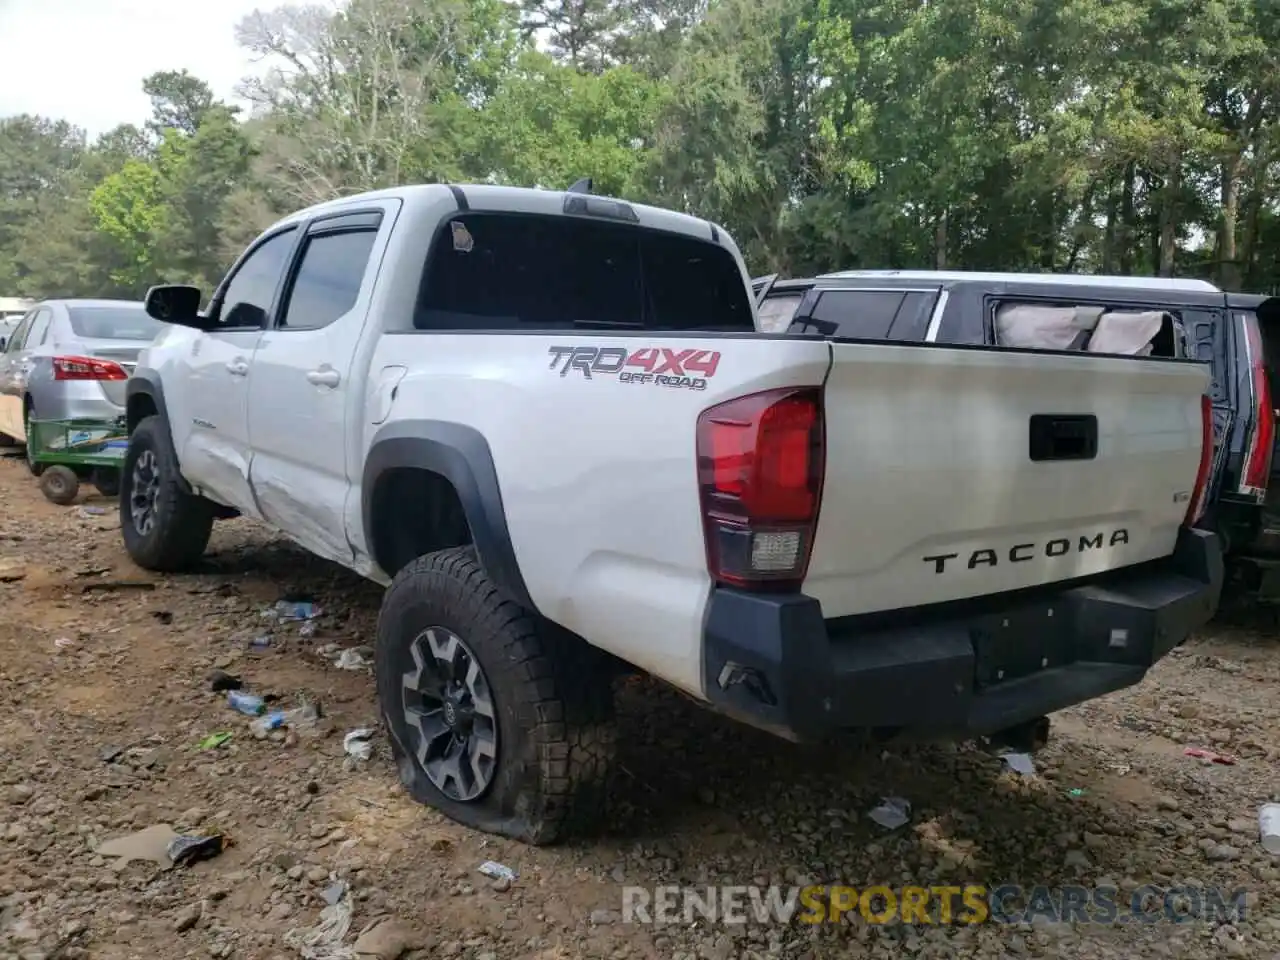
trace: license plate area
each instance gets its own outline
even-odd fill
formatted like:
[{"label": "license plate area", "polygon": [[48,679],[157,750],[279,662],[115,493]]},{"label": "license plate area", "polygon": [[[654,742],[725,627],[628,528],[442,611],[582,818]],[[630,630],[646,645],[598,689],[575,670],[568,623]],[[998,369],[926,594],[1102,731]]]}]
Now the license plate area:
[{"label": "license plate area", "polygon": [[975,657],[975,685],[979,688],[988,687],[1029,676],[1040,671],[1070,664],[1076,660],[1075,632],[1066,608],[1061,605],[1041,604],[1017,609],[983,619],[970,628]]}]

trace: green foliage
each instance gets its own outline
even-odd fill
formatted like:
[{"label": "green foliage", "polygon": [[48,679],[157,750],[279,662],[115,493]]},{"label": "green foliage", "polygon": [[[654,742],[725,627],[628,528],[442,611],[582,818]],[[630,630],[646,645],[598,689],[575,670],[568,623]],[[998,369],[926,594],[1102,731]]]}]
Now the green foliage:
[{"label": "green foliage", "polygon": [[165,228],[167,209],[161,202],[162,176],[158,166],[138,159],[130,159],[116,172],[105,178],[89,196],[89,206],[98,230],[116,244],[124,261],[111,274],[111,279],[123,287],[142,287],[156,272],[156,241]]},{"label": "green foliage", "polygon": [[267,71],[246,86],[253,109],[243,116],[185,70],[156,73],[143,82],[154,112],[142,126],[123,125],[90,142],[62,121],[36,117],[0,118],[0,293],[133,296],[160,279],[212,285],[243,245],[284,211],[351,193],[403,182],[482,181],[560,188],[589,175],[598,191],[674,207],[717,220],[734,234],[754,271],[805,273],[852,267],[948,267],[1204,274],[1231,288],[1280,288],[1280,208],[1274,195],[1280,164],[1280,0],[669,0],[349,0],[342,7],[290,6],[255,12],[239,26],[238,38]]}]

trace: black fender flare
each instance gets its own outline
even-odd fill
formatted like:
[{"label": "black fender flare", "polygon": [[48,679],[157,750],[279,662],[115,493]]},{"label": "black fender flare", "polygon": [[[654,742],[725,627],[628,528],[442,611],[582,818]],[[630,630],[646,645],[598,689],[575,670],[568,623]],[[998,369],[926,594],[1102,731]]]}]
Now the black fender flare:
[{"label": "black fender flare", "polygon": [[146,396],[153,402],[159,414],[168,421],[167,407],[164,395],[163,385],[158,373],[148,368],[136,368],[130,377],[126,385],[126,410],[132,399],[136,396]]},{"label": "black fender flare", "polygon": [[374,493],[380,474],[395,468],[416,468],[438,473],[452,484],[462,505],[479,560],[491,580],[513,600],[531,611],[536,611],[520,570],[511,540],[491,449],[484,436],[474,428],[453,422],[415,419],[398,421],[383,427],[375,435],[365,460],[362,478],[362,519],[367,545],[377,561],[376,546],[373,539]]},{"label": "black fender flare", "polygon": [[[157,372],[148,368],[139,367],[134,370],[126,384],[126,410],[135,396],[144,396],[150,399],[155,406],[159,415],[168,426],[169,422],[162,380]],[[180,475],[178,481],[180,489],[187,494],[195,493],[186,479]],[[128,424],[130,434],[136,424]]]}]

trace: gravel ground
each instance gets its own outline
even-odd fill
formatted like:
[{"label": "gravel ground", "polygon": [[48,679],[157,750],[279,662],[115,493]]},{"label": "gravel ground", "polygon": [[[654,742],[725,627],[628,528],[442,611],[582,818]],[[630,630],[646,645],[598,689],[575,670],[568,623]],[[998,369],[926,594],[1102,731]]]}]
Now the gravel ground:
[{"label": "gravel ground", "polygon": [[[371,674],[333,666],[338,651],[371,641],[380,591],[244,521],[219,525],[202,573],[161,579],[133,569],[120,547],[112,505],[98,497],[64,509],[44,502],[19,460],[0,463],[0,959],[302,958],[294,932],[314,926],[338,880],[354,913],[346,944],[377,923],[361,944],[374,956],[482,960],[514,957],[820,958],[841,956],[1280,957],[1280,863],[1258,845],[1257,807],[1279,796],[1280,672],[1274,621],[1241,614],[1177,649],[1141,687],[1056,716],[1054,736],[1030,778],[969,747],[935,746],[841,751],[796,747],[714,717],[653,683],[630,680],[619,687],[622,762],[606,833],[585,844],[537,850],[465,830],[412,803],[402,794],[381,733],[367,762],[344,756],[343,733],[377,721]],[[809,883],[1116,885],[1123,900],[1145,884],[1249,889],[1246,918],[1151,924],[822,925],[627,924],[621,919],[622,886]],[[154,825],[226,836],[229,845],[214,858],[171,868],[107,856],[102,844]],[[256,737],[209,683],[214,670],[230,672],[287,707],[318,701],[324,716],[313,728]],[[314,600],[322,609],[315,637],[263,619],[261,612],[282,598]],[[866,815],[884,794],[908,797],[913,805],[910,825],[889,833]],[[475,869],[486,859],[505,863],[520,874],[514,884],[492,883]],[[1189,744],[1232,754],[1235,765],[1209,764],[1183,754]],[[220,731],[233,737],[218,748],[200,742]],[[251,642],[270,630],[273,642],[259,651]]]}]

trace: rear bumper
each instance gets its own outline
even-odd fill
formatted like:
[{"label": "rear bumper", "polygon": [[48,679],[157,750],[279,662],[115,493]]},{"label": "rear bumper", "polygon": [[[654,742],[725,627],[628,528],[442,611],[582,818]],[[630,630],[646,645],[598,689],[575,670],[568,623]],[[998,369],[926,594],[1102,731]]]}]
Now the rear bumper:
[{"label": "rear bumper", "polygon": [[929,608],[824,621],[818,602],[802,595],[754,595],[722,588],[713,591],[704,628],[704,689],[714,707],[743,721],[793,740],[814,740],[845,729],[932,738],[961,738],[994,733],[1139,682],[1150,667],[1214,615],[1223,581],[1223,564],[1217,536],[1203,530],[1183,530],[1171,557],[1078,582]]},{"label": "rear bumper", "polygon": [[109,421],[125,415],[125,406],[116,403],[105,394],[100,384],[95,381],[61,381],[43,380],[30,383],[29,389],[35,414],[40,419],[89,419]]}]

